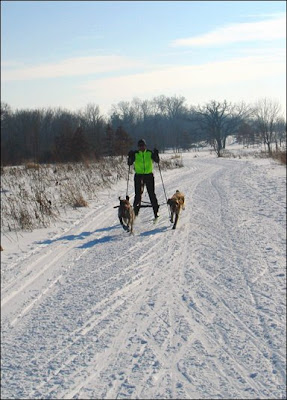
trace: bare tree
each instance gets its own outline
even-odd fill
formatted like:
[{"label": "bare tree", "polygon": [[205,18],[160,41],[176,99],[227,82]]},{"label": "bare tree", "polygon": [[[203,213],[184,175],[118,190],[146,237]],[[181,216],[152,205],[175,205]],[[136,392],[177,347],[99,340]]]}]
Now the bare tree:
[{"label": "bare tree", "polygon": [[86,107],[80,114],[80,119],[79,124],[83,130],[85,135],[89,142],[91,147],[91,154],[93,153],[96,158],[101,157],[104,151],[105,129],[106,123],[104,117],[101,115],[99,106],[92,103],[89,103]]},{"label": "bare tree", "polygon": [[276,124],[280,116],[281,108],[278,102],[265,98],[258,101],[257,102],[254,107],[253,112],[255,118],[255,122],[257,130],[261,137],[265,145],[267,145],[268,153],[271,154],[272,152],[272,143],[275,143],[276,131]]},{"label": "bare tree", "polygon": [[1,125],[3,121],[4,123],[8,116],[10,116],[12,114],[12,110],[8,103],[5,102],[1,102]]},{"label": "bare tree", "polygon": [[278,117],[275,123],[275,133],[276,149],[278,149],[278,141],[281,148],[282,144],[283,141],[286,146],[286,120],[282,117]]},{"label": "bare tree", "polygon": [[246,121],[243,121],[240,125],[236,136],[237,142],[242,144],[248,147],[250,145],[255,143],[255,131],[253,127]]},{"label": "bare tree", "polygon": [[[182,96],[177,97],[177,96],[168,97],[161,95],[162,96],[155,97],[152,102],[155,113],[155,115],[160,116],[165,126],[164,137],[164,142],[169,144],[173,148],[175,152],[179,151],[182,141],[182,137],[184,130],[184,121],[188,112],[188,109],[185,103],[186,99]],[[156,121],[159,118],[155,118]]]},{"label": "bare tree", "polygon": [[10,162],[12,157],[11,158],[11,153],[15,153],[14,139],[10,129],[13,116],[12,110],[10,106],[6,103],[5,102],[1,102],[1,163],[5,164]]},{"label": "bare tree", "polygon": [[227,137],[235,133],[238,129],[242,120],[249,115],[250,111],[248,107],[243,103],[236,105],[229,103],[225,100],[222,102],[212,100],[204,106],[199,106],[193,110],[193,115],[192,120],[196,120],[200,127],[202,129],[207,131],[210,142],[219,158],[222,156],[222,151],[225,147]]}]

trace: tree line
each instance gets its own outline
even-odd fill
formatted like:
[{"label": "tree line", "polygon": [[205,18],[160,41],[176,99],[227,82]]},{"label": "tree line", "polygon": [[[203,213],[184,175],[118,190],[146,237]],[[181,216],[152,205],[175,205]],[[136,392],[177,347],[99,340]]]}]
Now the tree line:
[{"label": "tree line", "polygon": [[9,104],[1,101],[1,165],[19,165],[31,160],[38,163],[73,162],[88,160],[96,160],[106,156],[112,156],[116,155],[125,156],[141,137],[145,138],[149,146],[158,148],[162,152],[170,148],[175,152],[191,149],[203,143],[212,145],[219,158],[226,145],[227,136],[235,136],[238,142],[247,145],[258,143],[264,143],[269,153],[286,142],[286,122],[281,113],[281,108],[278,103],[267,98],[259,100],[253,105],[212,100],[204,105],[192,106],[188,105],[185,98],[181,96],[173,96],[169,97],[162,95],[149,100],[142,100],[135,98],[130,102],[122,101],[112,106],[109,116],[101,115],[99,106],[94,104],[88,104],[85,109],[74,112],[59,108],[55,109],[22,109],[13,111]]}]

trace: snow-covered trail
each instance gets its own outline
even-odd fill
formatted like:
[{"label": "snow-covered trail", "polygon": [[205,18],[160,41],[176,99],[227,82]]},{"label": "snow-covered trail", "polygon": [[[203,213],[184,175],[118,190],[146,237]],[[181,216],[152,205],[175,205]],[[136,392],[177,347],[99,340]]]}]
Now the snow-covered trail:
[{"label": "snow-covered trail", "polygon": [[[36,248],[11,265],[4,259],[5,272],[2,285],[2,399],[96,399],[145,398],[232,399],[278,399],[286,397],[286,195],[286,178],[273,175],[271,166],[250,161],[207,158],[195,158],[185,155],[184,168],[162,172],[167,195],[172,195],[177,188],[186,195],[186,209],[182,212],[176,230],[171,230],[166,204],[160,207],[161,220],[154,226],[151,221],[152,211],[148,208],[141,210],[135,224],[135,235],[131,236],[123,231],[117,220],[116,197],[125,193],[126,182],[121,182],[109,196],[87,211],[67,230],[37,244]],[[156,175],[156,190],[160,204],[165,202],[160,176]]]}]

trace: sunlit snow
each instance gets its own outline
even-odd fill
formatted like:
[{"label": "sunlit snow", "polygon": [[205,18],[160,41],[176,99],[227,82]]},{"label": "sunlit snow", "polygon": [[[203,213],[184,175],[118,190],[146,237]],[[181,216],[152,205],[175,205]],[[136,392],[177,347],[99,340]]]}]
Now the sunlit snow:
[{"label": "sunlit snow", "polygon": [[[1,398],[7,399],[286,399],[286,168],[270,159],[240,158],[218,158],[208,151],[182,153],[183,168],[162,171],[162,175],[167,197],[178,189],[185,193],[186,205],[180,216],[176,230],[172,230],[159,169],[155,167],[156,192],[160,205],[160,220],[154,226],[150,207],[141,209],[134,226],[134,235],[127,234],[118,223],[117,212],[118,196],[125,196],[127,182],[123,179],[110,189],[102,189],[96,201],[88,203],[90,207],[67,211],[60,220],[48,228],[16,234],[2,235],[2,281]],[[129,194],[133,197],[132,175]]]}]

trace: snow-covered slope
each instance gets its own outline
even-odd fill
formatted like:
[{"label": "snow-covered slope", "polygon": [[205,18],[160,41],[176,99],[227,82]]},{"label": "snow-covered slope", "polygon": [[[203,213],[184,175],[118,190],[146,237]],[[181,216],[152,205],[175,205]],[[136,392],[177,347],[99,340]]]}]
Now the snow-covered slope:
[{"label": "snow-covered slope", "polygon": [[2,269],[2,362],[1,395],[3,399],[166,399],[170,398],[205,399],[286,399],[286,181],[285,168],[269,160],[217,159],[210,155],[195,158],[192,153],[183,155],[184,168],[161,172],[168,198],[177,188],[186,194],[186,207],[180,216],[177,229],[172,231],[159,170],[155,167],[156,191],[160,204],[161,219],[153,225],[151,208],[142,208],[136,221],[133,236],[124,232],[117,219],[117,197],[125,194],[126,182],[120,182],[114,187],[99,194],[99,200],[86,209],[74,210],[52,228],[19,235],[13,243],[3,236]]}]

